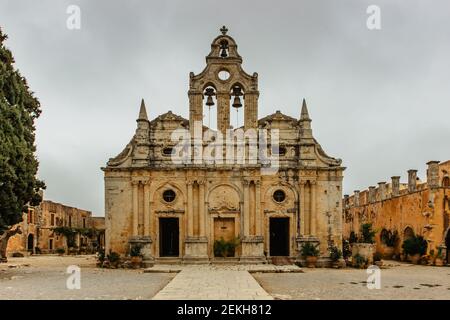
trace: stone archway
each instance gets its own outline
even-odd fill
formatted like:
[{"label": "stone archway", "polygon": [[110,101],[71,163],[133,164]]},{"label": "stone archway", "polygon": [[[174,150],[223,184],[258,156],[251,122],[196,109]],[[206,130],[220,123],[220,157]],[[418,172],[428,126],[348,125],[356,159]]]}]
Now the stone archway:
[{"label": "stone archway", "polygon": [[27,251],[32,252],[34,251],[34,235],[30,233],[27,238]]},{"label": "stone archway", "polygon": [[446,250],[446,256],[447,264],[449,264],[450,262],[450,232],[450,228],[448,228],[446,232],[445,240]]},{"label": "stone archway", "polygon": [[414,230],[410,227],[409,226],[405,228],[403,234],[403,241],[407,239],[409,239],[415,236],[415,234]]}]

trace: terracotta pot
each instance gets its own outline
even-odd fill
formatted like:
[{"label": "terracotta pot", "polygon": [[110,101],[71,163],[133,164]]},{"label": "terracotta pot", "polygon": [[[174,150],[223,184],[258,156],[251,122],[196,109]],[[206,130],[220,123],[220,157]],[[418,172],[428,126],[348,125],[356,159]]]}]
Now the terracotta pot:
[{"label": "terracotta pot", "polygon": [[143,258],[140,256],[132,256],[130,260],[133,267],[134,268],[140,268],[142,264]]},{"label": "terracotta pot", "polygon": [[316,266],[316,265],[318,258],[315,256],[307,256],[306,259],[306,264],[308,268],[315,268]]},{"label": "terracotta pot", "polygon": [[443,266],[444,264],[444,263],[443,259],[439,258],[436,258],[434,264],[436,266]]},{"label": "terracotta pot", "polygon": [[393,256],[395,247],[389,247],[387,246],[383,248],[383,258],[389,260],[391,260]]},{"label": "terracotta pot", "polygon": [[411,256],[409,256],[411,263],[415,264],[419,264],[421,259],[421,255],[419,254],[415,254]]}]

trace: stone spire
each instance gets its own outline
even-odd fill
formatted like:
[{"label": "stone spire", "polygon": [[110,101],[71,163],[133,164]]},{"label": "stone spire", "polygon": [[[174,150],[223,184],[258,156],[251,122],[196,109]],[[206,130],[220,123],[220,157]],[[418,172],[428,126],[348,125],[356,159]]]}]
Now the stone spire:
[{"label": "stone spire", "polygon": [[308,111],[306,101],[307,100],[303,99],[301,112],[301,116],[300,121],[311,121]]},{"label": "stone spire", "polygon": [[300,137],[303,139],[312,139],[311,119],[308,112],[306,101],[307,100],[303,99],[301,112],[301,116],[299,122],[301,130],[300,133]]},{"label": "stone spire", "polygon": [[139,116],[137,120],[140,121],[138,120],[143,120],[148,121],[148,118],[146,108],[144,101],[144,99],[142,99],[141,102],[140,110],[139,112]]}]

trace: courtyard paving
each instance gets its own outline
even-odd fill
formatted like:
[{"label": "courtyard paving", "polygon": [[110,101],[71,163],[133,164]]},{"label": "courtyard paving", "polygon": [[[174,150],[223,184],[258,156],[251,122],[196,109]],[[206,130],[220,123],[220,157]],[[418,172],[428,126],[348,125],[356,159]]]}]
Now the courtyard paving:
[{"label": "courtyard paving", "polygon": [[305,273],[284,273],[280,274],[262,273],[253,275],[266,291],[276,299],[317,300],[323,299],[330,300],[374,300],[385,299],[389,300],[404,299],[436,300],[441,299],[450,300],[450,267],[441,267],[421,266],[395,263],[392,267],[381,269],[381,289],[367,289],[368,275],[365,270],[351,269],[303,269]]},{"label": "courtyard paving", "polygon": [[153,299],[158,300],[179,300],[183,299],[194,300],[271,300],[273,299],[257,282],[249,273],[244,266],[223,266],[201,265],[185,266],[170,283],[156,295]]},{"label": "courtyard paving", "polygon": [[[0,264],[0,300],[20,300],[24,299],[57,300],[85,299],[106,300],[150,299],[168,283],[172,280],[175,274],[163,273],[144,274],[141,270],[115,269],[105,269],[95,268],[95,256],[62,256],[34,256],[23,258],[9,258],[8,264]],[[81,268],[81,289],[67,289],[66,282],[70,275],[66,273],[67,267],[74,264]]]},{"label": "courtyard paving", "polygon": [[[47,300],[90,299],[191,299],[195,300],[202,299],[236,300],[243,299],[255,300],[264,299],[342,299],[346,300],[357,299],[443,299],[450,300],[450,267],[432,267],[393,263],[386,269],[381,269],[381,289],[367,289],[368,275],[365,270],[348,269],[301,269],[295,266],[251,265],[159,265],[146,270],[108,269],[95,268],[95,256],[35,256],[23,258],[11,258],[7,264],[0,264],[0,300],[9,299],[43,299]],[[69,265],[78,265],[81,269],[81,289],[68,290],[66,284],[69,275],[66,271]]]}]

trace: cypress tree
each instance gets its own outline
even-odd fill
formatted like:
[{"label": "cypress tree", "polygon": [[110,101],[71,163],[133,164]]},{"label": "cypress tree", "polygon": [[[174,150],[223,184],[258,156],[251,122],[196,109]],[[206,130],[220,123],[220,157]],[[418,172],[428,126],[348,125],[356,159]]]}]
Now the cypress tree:
[{"label": "cypress tree", "polygon": [[14,59],[10,50],[6,48],[4,43],[7,38],[0,28],[0,257],[1,261],[6,261],[6,248],[9,238],[16,233],[21,233],[20,227],[14,226],[22,221],[23,212],[27,212],[28,206],[36,206],[42,201],[41,190],[46,188],[44,183],[37,179],[38,162],[35,154],[36,150],[35,141],[35,122],[41,113],[40,103],[28,86],[26,80],[14,67]]}]

